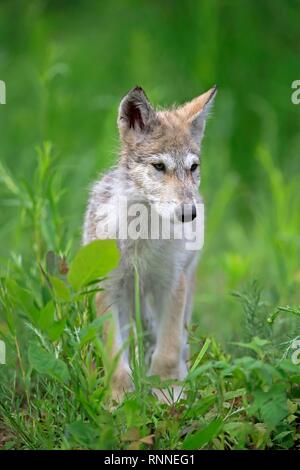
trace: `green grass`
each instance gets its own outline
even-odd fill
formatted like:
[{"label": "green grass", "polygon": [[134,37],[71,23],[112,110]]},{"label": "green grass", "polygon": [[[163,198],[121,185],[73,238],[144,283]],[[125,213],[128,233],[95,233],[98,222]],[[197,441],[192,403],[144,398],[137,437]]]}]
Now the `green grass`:
[{"label": "green grass", "polygon": [[[7,83],[7,104],[0,107],[1,146],[0,151],[0,338],[6,342],[7,365],[0,365],[0,448],[53,448],[258,449],[299,448],[300,365],[292,364],[293,340],[299,338],[300,273],[299,124],[300,106],[291,105],[291,82],[299,77],[299,25],[296,1],[269,2],[205,1],[170,2],[164,6],[157,0],[148,5],[132,0],[101,2],[52,2],[14,0],[0,4],[0,79]],[[78,253],[83,215],[90,182],[115,161],[118,148],[116,125],[117,108],[123,93],[136,84],[142,85],[155,104],[164,105],[187,100],[209,88],[217,81],[219,88],[213,115],[208,124],[202,154],[202,191],[206,204],[205,246],[199,268],[193,320],[189,334],[191,348],[190,373],[184,384],[186,397],[172,406],[161,405],[151,393],[152,387],[168,386],[146,376],[141,325],[129,348],[139,351],[132,364],[136,390],[115,410],[108,409],[111,369],[101,338],[102,320],[95,317],[95,278],[102,278],[114,263],[114,247],[93,246],[90,253]],[[84,280],[80,277],[82,256],[89,260]],[[95,252],[102,262],[94,266]],[[140,302],[137,288],[136,305]]]},{"label": "green grass", "polygon": [[26,224],[32,226],[34,259],[25,266],[21,258],[15,256],[3,272],[1,279],[1,309],[4,316],[0,335],[7,345],[9,363],[1,367],[0,406],[3,433],[8,436],[3,448],[58,449],[86,448],[91,449],[192,449],[295,448],[299,439],[298,427],[300,396],[300,368],[291,361],[292,330],[290,329],[290,341],[280,345],[282,336],[275,327],[283,315],[288,314],[289,328],[293,325],[289,315],[297,320],[300,309],[278,307],[276,312],[265,298],[257,282],[252,283],[245,292],[234,292],[244,323],[244,337],[231,345],[232,353],[225,352],[213,337],[203,338],[196,323],[191,326],[189,338],[192,349],[189,375],[183,384],[185,397],[170,405],[162,405],[151,392],[154,387],[163,389],[168,398],[169,383],[161,383],[157,377],[147,377],[144,360],[143,333],[140,319],[139,280],[136,272],[136,340],[132,335],[132,364],[135,392],[128,394],[122,405],[111,409],[110,396],[110,380],[114,365],[109,363],[101,337],[103,323],[106,317],[97,318],[93,301],[98,283],[117,263],[117,251],[112,242],[98,241],[81,249],[69,262],[62,252],[45,251],[50,239],[59,246],[59,214],[52,218],[56,228],[49,227],[46,208],[50,206],[55,214],[60,192],[59,185],[52,194],[54,168],[50,144],[45,144],[38,152],[38,163],[33,177],[34,188],[21,187],[3,170],[3,179],[14,195],[24,207],[22,211]]}]

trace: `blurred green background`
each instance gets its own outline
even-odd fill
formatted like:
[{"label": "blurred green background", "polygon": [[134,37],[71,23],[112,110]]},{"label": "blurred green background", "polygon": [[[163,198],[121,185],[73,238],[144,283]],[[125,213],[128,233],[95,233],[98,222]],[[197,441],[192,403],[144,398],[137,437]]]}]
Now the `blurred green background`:
[{"label": "blurred green background", "polygon": [[[0,2],[0,79],[7,83],[7,105],[0,105],[0,192],[1,202],[0,225],[0,251],[2,270],[13,259],[30,271],[34,263],[33,248],[35,243],[34,226],[27,213],[26,203],[20,199],[14,183],[35,192],[33,175],[38,161],[36,146],[46,141],[52,142],[55,156],[55,174],[65,192],[58,203],[62,238],[47,232],[45,248],[70,253],[79,247],[83,214],[90,184],[98,174],[116,161],[118,146],[116,120],[119,101],[132,86],[142,85],[153,103],[161,106],[184,102],[203,92],[217,82],[219,89],[213,115],[208,124],[203,150],[201,191],[206,202],[206,242],[200,266],[195,306],[195,316],[203,334],[215,335],[222,340],[239,337],[244,321],[240,304],[230,293],[237,290],[247,290],[256,278],[263,289],[264,304],[269,312],[277,305],[299,304],[300,270],[300,175],[300,107],[291,103],[292,81],[299,79],[300,7],[298,0],[243,0],[153,1],[120,0],[26,1],[9,0]],[[43,208],[39,215],[42,228],[48,226],[54,210],[50,205],[49,211]],[[291,332],[291,323],[285,323],[279,327]]]}]

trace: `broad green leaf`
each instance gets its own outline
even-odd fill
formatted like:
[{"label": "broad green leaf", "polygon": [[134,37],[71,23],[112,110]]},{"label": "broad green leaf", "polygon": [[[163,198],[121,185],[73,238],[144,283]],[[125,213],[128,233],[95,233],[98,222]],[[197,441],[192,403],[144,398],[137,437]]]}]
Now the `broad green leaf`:
[{"label": "broad green leaf", "polygon": [[249,414],[252,415],[259,414],[262,419],[269,428],[273,429],[282,422],[282,420],[289,414],[286,392],[286,386],[283,384],[276,384],[266,392],[259,389],[254,391],[253,396],[253,403],[249,410]]},{"label": "broad green leaf", "polygon": [[38,308],[34,305],[34,299],[31,293],[22,287],[21,287],[12,279],[7,279],[6,285],[10,295],[11,301],[25,313],[30,320],[37,324],[38,322],[40,313]]},{"label": "broad green leaf", "polygon": [[268,345],[271,343],[267,340],[262,339],[258,337],[254,337],[251,341],[247,343],[239,342],[233,342],[232,344],[236,345],[242,348],[245,348],[250,349],[257,353],[258,354]]},{"label": "broad green leaf", "polygon": [[61,383],[67,382],[70,378],[69,372],[66,364],[61,360],[56,358],[53,353],[51,353],[40,346],[37,343],[31,342],[29,346],[28,353],[28,359],[30,364],[32,368],[42,375],[46,375],[56,380]]},{"label": "broad green leaf", "polygon": [[69,289],[68,288],[64,282],[64,281],[59,278],[54,276],[50,276],[49,279],[51,283],[53,290],[54,295],[57,300],[64,301],[70,301],[71,298]]},{"label": "broad green leaf", "polygon": [[80,345],[81,347],[85,344],[89,342],[96,337],[97,337],[102,330],[102,328],[104,321],[111,317],[111,313],[107,314],[95,319],[95,320],[85,327],[82,328],[80,332]]},{"label": "broad green leaf", "polygon": [[144,426],[147,422],[147,417],[142,413],[141,412],[141,408],[140,401],[136,398],[129,398],[125,400],[123,404],[124,416],[126,420],[126,425],[128,429],[132,428],[133,427],[140,427]]},{"label": "broad green leaf", "polygon": [[55,313],[55,306],[52,300],[50,300],[43,309],[41,309],[39,317],[38,324],[39,327],[42,331],[47,332],[50,326],[54,323]]},{"label": "broad green leaf", "polygon": [[60,337],[65,327],[66,323],[66,317],[63,318],[55,322],[55,304],[51,299],[46,305],[40,312],[38,323],[39,328],[45,333],[46,333],[50,341],[57,341]]},{"label": "broad green leaf", "polygon": [[99,278],[107,276],[109,272],[117,266],[119,258],[119,253],[116,244],[114,240],[96,240],[91,243],[83,247],[79,250],[70,266],[70,269],[68,275],[68,280],[74,289],[78,290]]},{"label": "broad green leaf", "polygon": [[300,369],[299,365],[295,364],[294,365],[290,359],[283,359],[285,360],[281,360],[278,366],[278,370],[279,369],[285,373],[286,377],[291,378],[292,374],[294,376],[298,376],[299,380],[300,378]]},{"label": "broad green leaf", "polygon": [[65,317],[55,322],[49,327],[47,333],[50,340],[51,341],[57,341],[61,336],[64,330],[66,323],[67,318]]},{"label": "broad green leaf", "polygon": [[280,433],[273,438],[274,441],[279,441],[286,437],[287,436],[293,433],[293,431],[291,430],[289,431],[284,431]]},{"label": "broad green leaf", "polygon": [[216,419],[203,429],[200,430],[192,434],[190,434],[184,439],[182,450],[195,450],[200,449],[208,443],[221,431],[223,422],[219,419]]},{"label": "broad green leaf", "polygon": [[100,428],[94,426],[87,422],[81,421],[76,421],[66,426],[66,436],[69,441],[74,445],[75,444],[85,447],[90,448],[96,447],[100,432]]}]

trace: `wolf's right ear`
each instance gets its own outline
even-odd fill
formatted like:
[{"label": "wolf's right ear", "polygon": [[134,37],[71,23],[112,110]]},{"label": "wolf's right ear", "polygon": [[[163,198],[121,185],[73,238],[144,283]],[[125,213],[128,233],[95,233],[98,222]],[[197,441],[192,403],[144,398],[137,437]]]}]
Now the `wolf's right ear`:
[{"label": "wolf's right ear", "polygon": [[217,87],[215,84],[211,89],[189,102],[182,106],[179,111],[184,120],[188,123],[190,130],[192,136],[198,145],[201,141],[205,130],[206,120],[212,106],[215,96],[217,92]]},{"label": "wolf's right ear", "polygon": [[155,117],[155,112],[148,99],[144,91],[141,87],[136,87],[130,91],[122,100],[119,107],[118,122],[118,126],[121,138],[125,141],[127,139],[137,141],[141,139],[144,133],[148,132]]}]

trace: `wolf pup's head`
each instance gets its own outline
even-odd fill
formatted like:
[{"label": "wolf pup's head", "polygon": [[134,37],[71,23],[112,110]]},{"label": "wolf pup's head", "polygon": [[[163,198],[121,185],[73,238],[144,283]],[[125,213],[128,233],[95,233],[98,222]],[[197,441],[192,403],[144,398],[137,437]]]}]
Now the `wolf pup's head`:
[{"label": "wolf pup's head", "polygon": [[199,200],[198,190],[200,183],[200,150],[207,116],[217,91],[217,87],[215,86],[208,91],[180,107],[163,110],[156,110],[151,104],[142,88],[138,87],[134,88],[122,99],[119,109],[118,121],[121,143],[120,163],[124,168],[136,194],[155,205],[160,215],[176,219],[178,221],[187,222],[193,220],[196,216],[196,205]]}]

